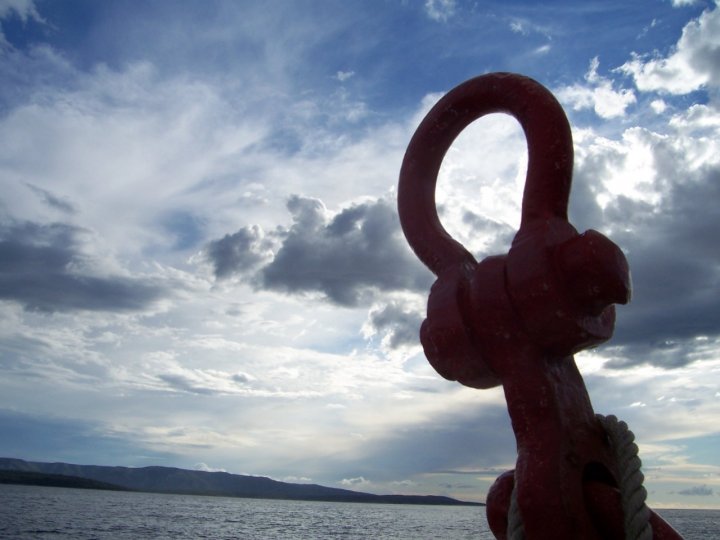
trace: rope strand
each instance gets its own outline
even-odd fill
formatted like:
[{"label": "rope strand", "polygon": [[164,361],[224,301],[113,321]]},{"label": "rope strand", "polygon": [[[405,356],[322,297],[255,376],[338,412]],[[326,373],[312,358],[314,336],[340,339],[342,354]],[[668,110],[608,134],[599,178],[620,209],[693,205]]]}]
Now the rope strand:
[{"label": "rope strand", "polygon": [[653,535],[650,523],[650,510],[646,505],[647,491],[643,485],[644,477],[641,471],[641,461],[638,455],[638,448],[634,441],[635,437],[624,421],[619,421],[615,415],[604,416],[599,414],[595,416],[606,431],[608,437],[616,459],[625,529],[625,540],[651,540]]},{"label": "rope strand", "polygon": [[508,513],[508,517],[507,540],[525,540],[525,535],[524,528],[517,498],[517,482],[515,482],[511,494],[511,499]]}]

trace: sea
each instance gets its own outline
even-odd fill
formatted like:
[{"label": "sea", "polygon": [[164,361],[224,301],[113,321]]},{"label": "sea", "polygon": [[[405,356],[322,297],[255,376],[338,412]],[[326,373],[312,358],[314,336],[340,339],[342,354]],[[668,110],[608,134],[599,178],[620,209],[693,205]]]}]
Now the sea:
[{"label": "sea", "polygon": [[[44,539],[102,540],[107,539],[229,539],[256,540],[291,539],[403,539],[422,540],[493,539],[485,518],[485,507],[405,505],[289,501],[109,491],[14,485],[0,485],[0,538],[17,540]],[[688,540],[720,539],[720,510],[659,510],[660,515]]]}]

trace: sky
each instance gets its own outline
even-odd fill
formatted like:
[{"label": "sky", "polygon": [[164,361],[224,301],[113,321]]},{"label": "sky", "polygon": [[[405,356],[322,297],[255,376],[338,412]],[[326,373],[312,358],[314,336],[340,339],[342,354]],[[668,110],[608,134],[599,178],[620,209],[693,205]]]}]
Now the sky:
[{"label": "sky", "polygon": [[[159,465],[247,474],[380,493],[435,494],[482,502],[496,476],[515,465],[515,442],[501,389],[476,390],[442,379],[426,361],[417,336],[434,276],[416,259],[401,233],[396,208],[397,180],[404,152],[417,124],[444,93],[473,76],[498,70],[531,76],[555,93],[570,119],[576,153],[569,221],[579,230],[597,229],[624,249],[633,275],[633,301],[618,308],[615,335],[607,344],[575,356],[597,413],[618,415],[635,432],[652,507],[720,507],[720,210],[720,8],[710,0],[558,0],[540,5],[530,0],[204,1],[0,0],[0,456],[88,464],[136,466]],[[527,157],[524,134],[510,116],[492,115],[475,122],[453,142],[440,171],[436,196],[443,226],[479,259],[506,252],[518,226]]]}]

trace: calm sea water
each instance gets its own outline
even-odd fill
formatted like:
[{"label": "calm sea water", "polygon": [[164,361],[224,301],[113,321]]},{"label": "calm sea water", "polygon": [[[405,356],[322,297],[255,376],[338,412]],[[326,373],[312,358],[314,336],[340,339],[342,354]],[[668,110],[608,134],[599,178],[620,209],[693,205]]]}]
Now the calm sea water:
[{"label": "calm sea water", "polygon": [[[26,486],[0,485],[0,538],[17,540],[40,539],[203,539],[232,539],[255,540],[290,539],[422,539],[445,540],[494,538],[488,529],[483,507],[458,507],[366,504],[255,500],[232,498],[118,492]],[[662,510],[661,515],[689,540],[720,538],[720,511],[682,510]]]}]

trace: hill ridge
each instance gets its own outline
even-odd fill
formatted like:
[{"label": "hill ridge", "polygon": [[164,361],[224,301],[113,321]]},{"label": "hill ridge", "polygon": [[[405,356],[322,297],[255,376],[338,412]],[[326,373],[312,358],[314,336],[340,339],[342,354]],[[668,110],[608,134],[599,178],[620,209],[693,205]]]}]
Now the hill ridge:
[{"label": "hill ridge", "polygon": [[483,504],[463,501],[444,496],[428,495],[380,495],[324,486],[317,484],[298,484],[279,481],[263,476],[242,475],[224,472],[197,471],[173,467],[157,466],[135,467],[69,464],[61,462],[36,462],[13,458],[0,458],[0,470],[75,477],[118,486],[129,490],[149,492],[273,499],[308,500],[339,502],[446,505],[468,505],[479,506]]}]

